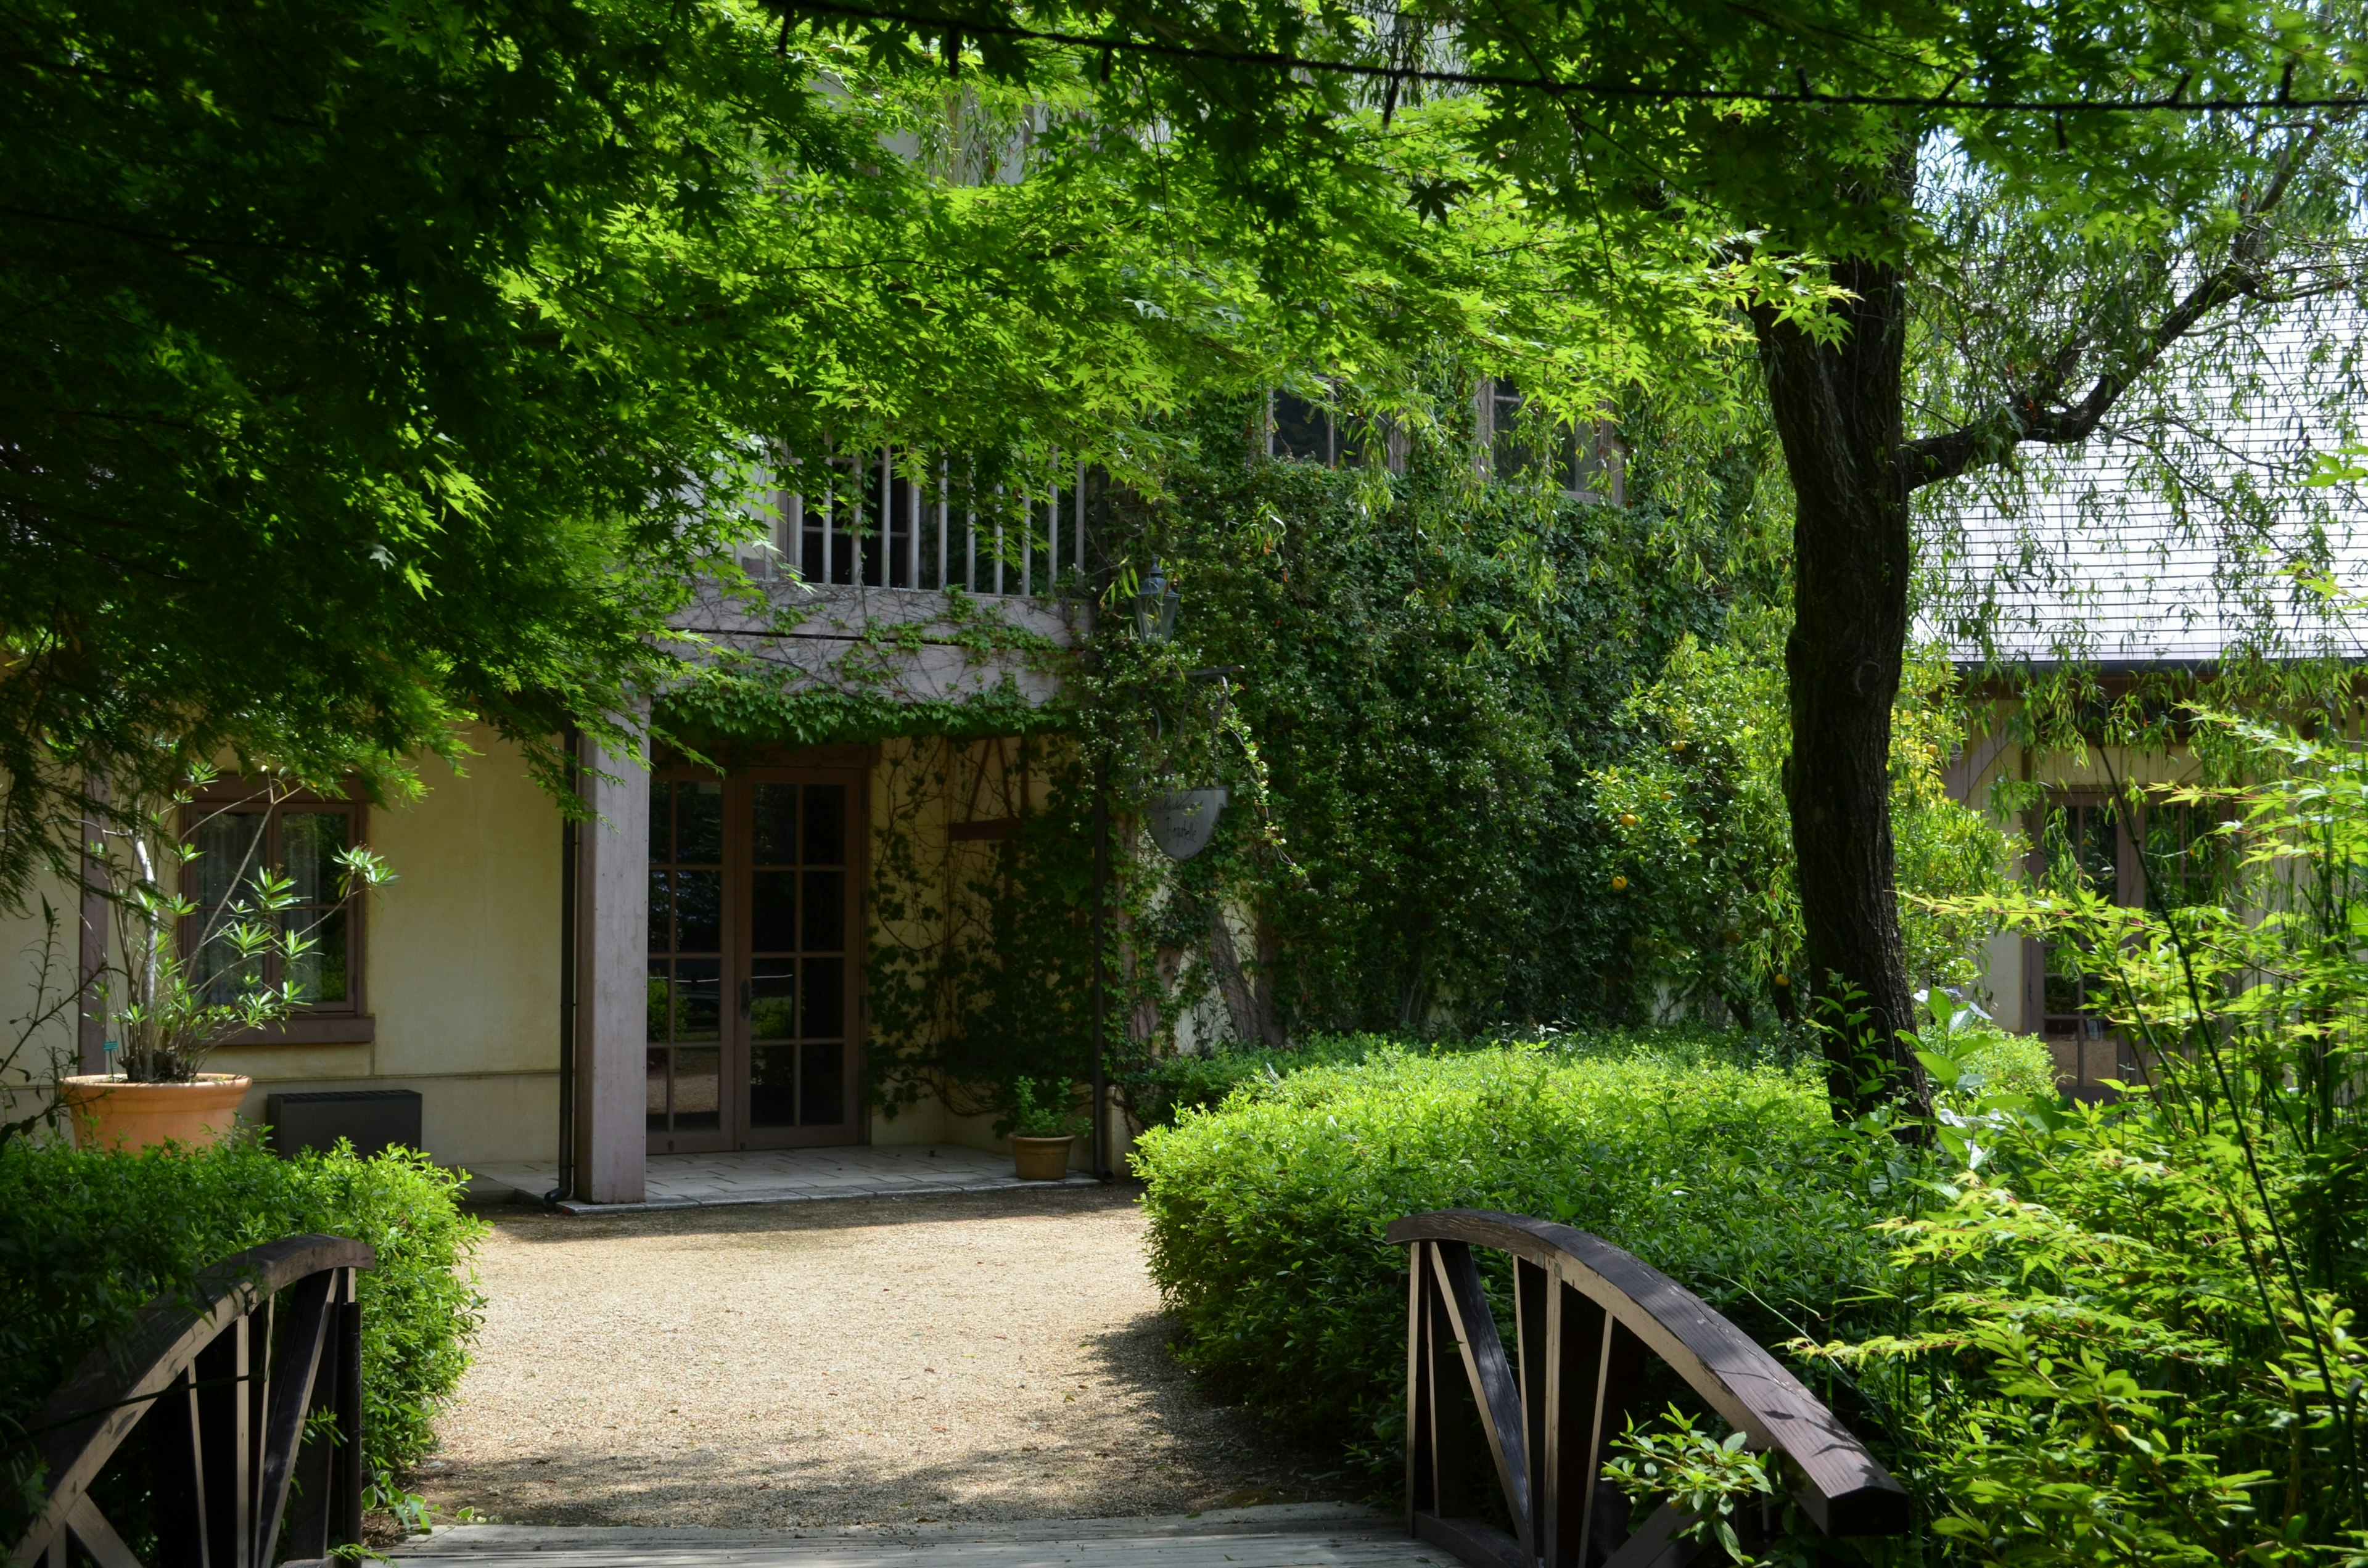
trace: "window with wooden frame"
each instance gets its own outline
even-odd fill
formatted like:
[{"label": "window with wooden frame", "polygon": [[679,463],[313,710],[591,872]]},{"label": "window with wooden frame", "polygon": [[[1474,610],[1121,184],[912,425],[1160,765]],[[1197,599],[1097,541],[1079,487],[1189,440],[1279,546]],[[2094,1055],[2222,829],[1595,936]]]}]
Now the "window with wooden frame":
[{"label": "window with wooden frame", "polygon": [[197,853],[183,871],[183,891],[196,907],[182,923],[181,944],[210,1002],[232,1001],[241,978],[223,928],[237,918],[231,906],[252,898],[256,873],[266,869],[290,881],[295,903],[270,916],[279,930],[304,934],[312,948],[291,964],[276,952],[263,960],[262,982],[273,987],[292,981],[299,989],[298,1019],[271,1038],[302,1038],[313,1032],[294,1026],[302,1020],[359,1017],[363,1012],[363,901],[344,896],[344,869],[337,856],[363,842],[366,809],[361,803],[302,793],[275,798],[261,787],[227,781],[211,786],[184,811],[184,836]]},{"label": "window with wooden frame", "polygon": [[[2226,887],[2226,842],[2215,834],[2221,817],[2210,804],[2147,801],[2135,816],[2103,793],[2066,791],[2049,800],[2040,821],[2032,869],[2046,884],[2079,883],[2117,903],[2161,911],[2215,899]],[[2075,1085],[2091,1084],[2109,1074],[2129,1080],[2142,1066],[2133,1048],[2112,1031],[2106,1016],[2112,1001],[2110,985],[2082,973],[2078,954],[2058,941],[2032,942],[2031,1011],[2037,1033],[2049,1041],[2061,1074]]]},{"label": "window with wooden frame", "polygon": [[1525,413],[1526,398],[1513,381],[1498,378],[1480,380],[1475,389],[1474,413],[1485,471],[1500,481],[1548,476],[1556,488],[1578,501],[1624,505],[1624,460],[1613,426],[1601,420],[1584,425],[1541,422]]},{"label": "window with wooden frame", "polygon": [[1377,450],[1390,472],[1403,474],[1406,465],[1405,440],[1387,423],[1364,415],[1338,415],[1324,404],[1284,391],[1270,392],[1266,410],[1265,451],[1269,458],[1310,461],[1331,467],[1363,466]]}]

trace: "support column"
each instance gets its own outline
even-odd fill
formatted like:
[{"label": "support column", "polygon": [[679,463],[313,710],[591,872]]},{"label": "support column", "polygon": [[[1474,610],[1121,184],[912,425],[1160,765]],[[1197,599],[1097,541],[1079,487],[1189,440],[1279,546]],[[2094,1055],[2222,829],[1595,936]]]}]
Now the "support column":
[{"label": "support column", "polygon": [[582,791],[595,816],[580,831],[576,1116],[577,1197],[593,1203],[636,1203],[645,1199],[645,1085],[649,785],[645,737],[632,754],[610,753],[586,740]]}]

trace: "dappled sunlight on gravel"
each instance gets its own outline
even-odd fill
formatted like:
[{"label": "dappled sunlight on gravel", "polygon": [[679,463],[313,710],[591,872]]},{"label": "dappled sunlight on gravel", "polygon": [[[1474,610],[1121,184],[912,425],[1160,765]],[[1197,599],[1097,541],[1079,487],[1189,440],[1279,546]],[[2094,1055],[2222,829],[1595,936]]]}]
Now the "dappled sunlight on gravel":
[{"label": "dappled sunlight on gravel", "polygon": [[1351,1479],[1258,1433],[1242,1412],[1212,1406],[1168,1356],[1156,1295],[1142,1266],[1143,1218],[1125,1187],[849,1200],[575,1220],[497,1210],[478,1267],[490,1306],[458,1405],[438,1424],[442,1449],[409,1483],[447,1515],[464,1506],[504,1522],[770,1527],[1147,1515],[1348,1495]]}]

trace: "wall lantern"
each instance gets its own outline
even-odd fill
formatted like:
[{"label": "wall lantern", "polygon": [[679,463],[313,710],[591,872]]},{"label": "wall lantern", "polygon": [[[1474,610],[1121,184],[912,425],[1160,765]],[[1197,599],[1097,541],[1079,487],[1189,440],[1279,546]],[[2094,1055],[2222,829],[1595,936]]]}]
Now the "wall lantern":
[{"label": "wall lantern", "polygon": [[1165,643],[1172,639],[1181,597],[1170,585],[1156,556],[1134,600],[1135,636],[1145,642]]}]

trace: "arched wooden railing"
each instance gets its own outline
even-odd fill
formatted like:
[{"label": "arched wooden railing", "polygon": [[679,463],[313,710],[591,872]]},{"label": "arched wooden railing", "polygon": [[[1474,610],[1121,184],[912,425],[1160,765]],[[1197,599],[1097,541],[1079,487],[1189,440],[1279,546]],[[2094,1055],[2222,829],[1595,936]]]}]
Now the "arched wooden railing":
[{"label": "arched wooden railing", "polygon": [[273,1568],[286,1534],[286,1568],[326,1562],[333,1546],[360,1543],[360,1321],[354,1277],[376,1262],[371,1247],[345,1239],[306,1234],[252,1248],[206,1270],[187,1294],[159,1297],[124,1334],[93,1352],[33,1417],[27,1437],[42,1474],[43,1508],[10,1553],[16,1568],[68,1568],[84,1561],[103,1568],[143,1568],[89,1493],[124,1438],[147,1419],[157,1568]]},{"label": "arched wooden railing", "polygon": [[[1548,1221],[1480,1210],[1447,1210],[1399,1219],[1385,1233],[1388,1243],[1411,1246],[1408,1335],[1408,1522],[1412,1532],[1480,1568],[1676,1568],[1702,1546],[1677,1535],[1690,1520],[1666,1505],[1631,1532],[1611,1516],[1625,1500],[1601,1479],[1609,1445],[1631,1419],[1645,1424],[1649,1357],[1663,1360],[1756,1451],[1779,1454],[1785,1481],[1810,1518],[1829,1536],[1900,1534],[1910,1523],[1907,1494],[1830,1411],[1753,1340],[1673,1279],[1597,1237]],[[1443,1511],[1450,1481],[1466,1457],[1441,1416],[1441,1392],[1467,1380],[1514,1533]],[[1471,1250],[1476,1244],[1513,1256],[1518,1361],[1509,1360]]]}]

